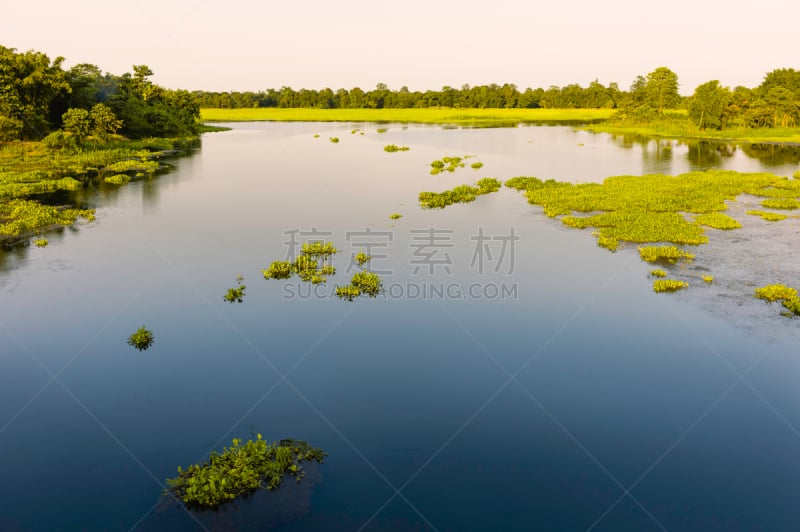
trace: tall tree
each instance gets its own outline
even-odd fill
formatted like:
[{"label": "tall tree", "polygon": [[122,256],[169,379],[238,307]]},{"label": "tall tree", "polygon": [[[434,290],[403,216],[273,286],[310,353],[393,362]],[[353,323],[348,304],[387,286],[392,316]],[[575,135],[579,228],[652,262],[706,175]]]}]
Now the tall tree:
[{"label": "tall tree", "polygon": [[679,105],[681,100],[678,90],[678,76],[667,67],[659,67],[647,75],[646,82],[645,91],[648,104],[655,109],[658,114],[663,114],[664,109],[675,108]]}]

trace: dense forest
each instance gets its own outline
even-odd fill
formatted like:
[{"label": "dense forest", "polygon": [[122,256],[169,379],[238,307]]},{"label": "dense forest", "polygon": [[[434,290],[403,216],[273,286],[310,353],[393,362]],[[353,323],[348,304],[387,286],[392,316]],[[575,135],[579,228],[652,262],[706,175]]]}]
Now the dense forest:
[{"label": "dense forest", "polygon": [[[667,67],[659,67],[646,75],[638,76],[627,91],[620,89],[617,82],[604,86],[597,81],[591,82],[586,88],[574,83],[567,86],[519,90],[514,84],[452,87],[446,86],[440,90],[410,91],[405,87],[392,91],[384,84],[378,84],[374,90],[365,91],[357,87],[350,89],[295,90],[289,87],[255,92],[192,92],[201,108],[241,108],[264,107],[295,108],[416,108],[439,107],[462,108],[609,108],[618,110],[614,119],[617,123],[635,125],[664,119],[670,110],[682,110],[688,113],[688,118],[698,129],[722,129],[733,125],[752,128],[795,127],[800,123],[800,72],[790,68],[774,70],[766,74],[763,82],[756,89],[738,86],[733,89],[722,86],[717,79],[701,84],[690,97],[680,96],[678,76]],[[678,120],[686,120],[686,114],[680,114]]]},{"label": "dense forest", "polygon": [[0,45],[0,141],[43,139],[51,134],[50,141],[57,143],[67,138],[79,140],[90,135],[98,140],[118,132],[130,138],[153,137],[179,137],[196,133],[199,114],[199,107],[194,96],[186,90],[168,90],[152,83],[148,78],[154,74],[146,65],[134,66],[132,72],[119,76],[103,72],[95,65],[79,64],[67,70],[62,67],[64,59],[59,57],[51,61],[47,55],[34,51],[20,52]]}]

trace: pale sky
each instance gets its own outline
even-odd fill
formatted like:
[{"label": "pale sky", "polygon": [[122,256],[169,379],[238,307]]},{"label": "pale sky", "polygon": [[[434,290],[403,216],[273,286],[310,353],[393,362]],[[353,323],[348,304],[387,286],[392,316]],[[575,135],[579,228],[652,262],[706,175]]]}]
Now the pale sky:
[{"label": "pale sky", "polygon": [[0,44],[23,51],[31,49],[66,58],[65,66],[88,62],[116,75],[131,71],[132,64],[150,65],[155,83],[171,88],[215,90],[260,90],[272,87],[373,89],[380,81],[395,90],[406,84],[411,90],[439,89],[444,86],[514,83],[521,89],[578,83],[584,87],[596,78],[605,85],[614,80],[626,90],[636,76],[666,65],[678,74],[682,94],[691,94],[696,86],[713,78],[730,87],[759,85],[765,73],[776,68],[800,68],[800,48],[796,28],[800,12],[799,0],[763,0],[759,2],[732,0],[553,0],[549,1],[491,0],[398,0],[256,1],[234,0],[104,0],[38,1],[0,0]]}]

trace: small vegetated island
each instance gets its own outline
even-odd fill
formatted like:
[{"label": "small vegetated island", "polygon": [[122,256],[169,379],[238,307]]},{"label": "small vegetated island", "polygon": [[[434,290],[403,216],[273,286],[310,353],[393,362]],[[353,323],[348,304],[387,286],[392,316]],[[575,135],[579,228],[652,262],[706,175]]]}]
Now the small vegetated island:
[{"label": "small vegetated island", "polygon": [[163,494],[175,496],[189,507],[195,509],[216,508],[225,503],[253,492],[260,488],[271,490],[278,488],[286,476],[294,477],[299,482],[303,477],[302,461],[323,463],[326,453],[320,449],[314,448],[304,441],[286,439],[278,442],[269,443],[258,433],[255,438],[244,442],[239,439],[233,439],[231,447],[224,447],[222,452],[212,451],[206,463],[190,465],[186,470],[179,466],[177,470],[178,477],[167,479],[167,488]]},{"label": "small vegetated island", "polygon": [[[697,246],[708,243],[707,229],[734,230],[742,227],[741,223],[723,212],[728,209],[725,202],[746,194],[763,198],[761,205],[767,208],[789,210],[797,208],[800,197],[800,180],[764,173],[744,173],[720,170],[709,170],[672,176],[657,174],[639,176],[620,176],[607,178],[602,184],[573,184],[549,180],[543,181],[534,177],[519,177],[506,181],[505,186],[524,192],[529,203],[540,206],[548,217],[560,217],[563,224],[575,228],[593,228],[599,246],[615,251],[624,242],[642,244],[638,249],[642,260],[665,265],[692,261],[696,256],[679,246]],[[655,278],[653,286],[655,292],[672,292],[690,286],[684,281],[663,279],[667,274],[662,268],[649,272]],[[785,306],[792,314],[798,307],[796,293],[785,291],[780,294]],[[766,212],[764,218],[781,220],[788,217],[786,213]],[[705,275],[701,279],[710,285],[713,276]]]}]

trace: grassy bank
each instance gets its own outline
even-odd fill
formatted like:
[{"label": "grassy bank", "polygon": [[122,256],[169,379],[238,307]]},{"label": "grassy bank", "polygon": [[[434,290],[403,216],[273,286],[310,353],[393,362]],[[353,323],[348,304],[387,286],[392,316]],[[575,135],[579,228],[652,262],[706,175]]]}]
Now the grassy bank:
[{"label": "grassy bank", "polygon": [[582,129],[600,133],[609,133],[615,135],[625,135],[632,134],[650,137],[697,139],[704,139],[737,142],[768,143],[795,143],[800,144],[800,128],[754,128],[734,127],[722,130],[715,130],[709,129],[701,130],[687,120],[674,120],[658,121],[643,125],[629,125],[610,122],[585,125]]},{"label": "grassy bank", "polygon": [[578,123],[608,119],[614,111],[607,109],[462,109],[440,108],[406,109],[324,109],[302,108],[248,108],[246,109],[201,109],[201,120],[211,122],[265,121],[351,122],[390,122],[436,124],[484,127],[495,125],[513,125],[523,123],[556,122],[574,122]]},{"label": "grassy bank", "polygon": [[72,205],[59,194],[77,190],[94,180],[123,185],[132,179],[145,178],[153,175],[163,166],[156,159],[177,149],[186,149],[194,139],[157,139],[132,140],[118,139],[105,143],[89,144],[79,149],[61,149],[49,147],[41,142],[16,142],[0,144],[0,242],[21,239],[40,234],[48,230],[73,224],[79,219],[93,220],[94,211],[82,205]]}]

